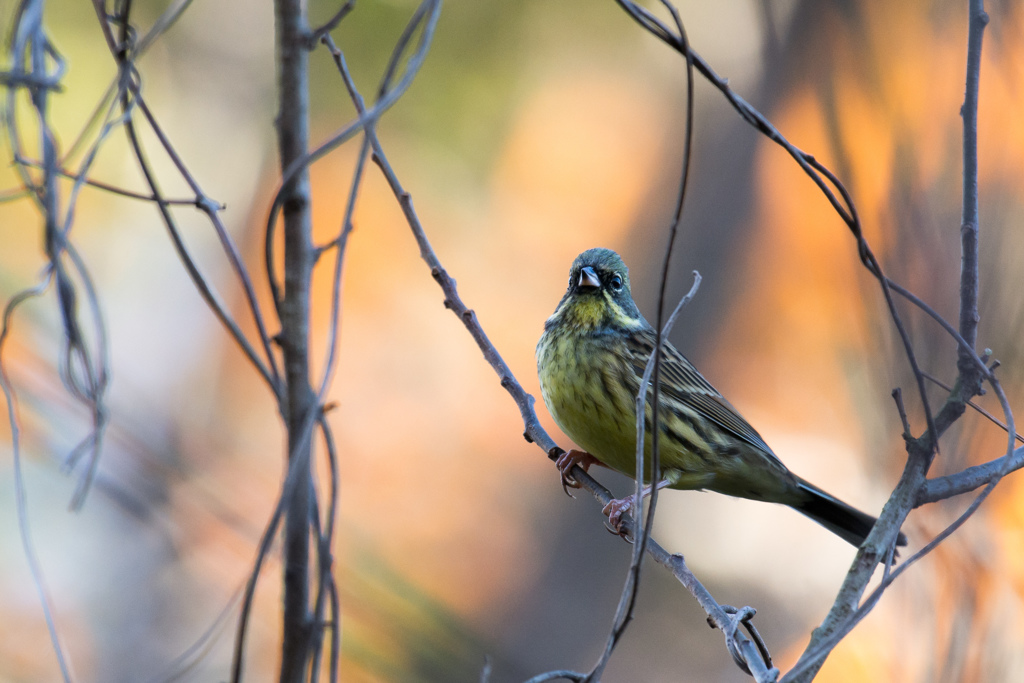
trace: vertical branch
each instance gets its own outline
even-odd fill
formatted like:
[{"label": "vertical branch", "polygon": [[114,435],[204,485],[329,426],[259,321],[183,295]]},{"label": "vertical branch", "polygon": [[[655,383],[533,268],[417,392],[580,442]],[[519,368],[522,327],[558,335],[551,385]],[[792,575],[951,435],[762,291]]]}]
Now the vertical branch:
[{"label": "vertical branch", "polygon": [[[983,7],[983,0],[969,0],[969,27],[965,101],[961,109],[963,122],[963,207],[961,232],[962,248],[960,331],[962,343],[958,344],[959,385],[940,413],[942,430],[964,413],[966,401],[979,391],[982,377],[988,378],[999,395],[999,386],[983,364],[979,365],[975,350],[978,320],[978,241],[977,114],[982,35],[988,19]],[[868,599],[860,602],[868,581],[875,568],[875,558],[864,553],[879,529],[876,528],[861,549],[825,621],[815,632],[797,664],[782,680],[786,683],[795,683],[813,679],[836,644],[874,605],[886,587],[912,562],[908,560],[898,571],[884,577],[881,585]],[[920,438],[908,441],[908,459],[899,483],[880,517],[879,527],[891,520],[890,507],[897,505],[902,520],[915,505],[916,499],[928,484],[926,476],[935,444],[927,444],[933,438],[928,434]],[[963,521],[958,520],[911,560],[929,551]],[[960,520],[966,519],[987,495],[994,483],[990,484]],[[1013,436],[1011,432],[1006,460],[1008,464],[1013,447]],[[923,382],[923,375],[915,366],[915,374],[919,383]],[[942,431],[930,429],[936,440]],[[1012,414],[1007,415],[1012,428]]]},{"label": "vertical branch", "polygon": [[[962,260],[961,267],[959,328],[961,336],[973,348],[976,344],[977,328],[979,320],[978,307],[979,276],[978,269],[978,236],[979,232],[977,124],[981,53],[983,33],[988,21],[983,0],[969,0],[969,22],[965,98],[961,113],[963,124],[963,197],[961,232]],[[969,350],[960,348],[958,352],[958,367],[961,377],[970,385],[976,385],[980,380],[980,374],[971,359]]]},{"label": "vertical branch", "polygon": [[[598,681],[603,673],[612,653],[632,618],[638,594],[642,562],[651,534],[661,478],[659,441],[660,372],[663,338],[669,331],[663,330],[665,294],[672,252],[682,216],[689,176],[693,127],[694,89],[694,75],[688,40],[683,23],[675,7],[666,0],[662,3],[671,14],[678,32],[677,38],[684,49],[687,80],[687,104],[685,114],[683,163],[676,206],[665,250],[657,304],[654,349],[648,361],[635,401],[636,426],[635,461],[635,524],[632,557],[625,584],[604,652],[588,676],[587,681]],[[643,485],[645,470],[645,407],[647,403],[648,386],[652,387],[650,402],[651,410],[651,492],[647,515],[643,514]],[[694,295],[699,281],[699,276],[692,291],[680,304],[677,311]]]},{"label": "vertical branch", "polygon": [[[278,338],[283,350],[287,399],[282,411],[288,430],[289,469],[297,470],[296,484],[285,513],[284,566],[284,606],[281,683],[299,683],[304,677],[310,651],[309,568],[310,541],[309,536],[311,479],[310,460],[311,440],[303,438],[307,423],[315,408],[315,397],[309,383],[308,339],[311,272],[315,258],[312,242],[311,200],[308,169],[304,166],[286,182],[281,192],[284,229],[285,288],[280,311],[282,329]],[[282,172],[306,154],[308,146],[308,51],[306,47],[308,31],[303,0],[275,0],[279,87],[278,140]]]},{"label": "vertical branch", "polygon": [[[651,381],[653,386],[651,403],[652,407],[652,489],[648,515],[644,522],[643,531],[639,537],[640,550],[637,557],[641,555],[652,530],[660,477],[659,439],[660,368],[663,351],[663,339],[670,328],[664,329],[664,303],[672,252],[679,229],[686,196],[692,152],[694,105],[694,69],[686,31],[676,8],[666,0],[662,1],[673,17],[684,54],[687,79],[687,101],[685,119],[683,161],[679,189],[673,222],[670,227],[664,258],[659,288],[655,328],[655,346],[653,356],[653,372]],[[642,497],[638,503],[638,520],[642,515]],[[638,462],[642,453],[642,444],[637,444]],[[695,288],[699,285],[699,275],[695,272]],[[694,288],[684,301],[688,301],[696,292]],[[640,395],[646,395],[646,388],[642,386]],[[681,309],[682,301],[673,316]],[[638,436],[638,441],[642,442],[643,438]],[[642,422],[638,417],[638,426]]]},{"label": "vertical branch", "polygon": [[[30,529],[27,495],[21,457],[20,427],[15,390],[1,358],[11,327],[13,314],[22,303],[45,292],[52,281],[57,281],[57,292],[65,333],[64,347],[65,359],[71,359],[73,352],[73,331],[78,330],[73,287],[63,266],[63,234],[58,229],[57,158],[56,141],[50,126],[48,114],[48,98],[51,87],[58,87],[64,67],[59,66],[54,74],[47,73],[47,55],[52,56],[58,63],[62,62],[50,45],[43,23],[43,3],[26,0],[20,4],[15,16],[10,48],[12,85],[7,94],[7,110],[4,115],[13,150],[16,154],[21,148],[15,119],[16,95],[19,79],[29,91],[30,102],[38,120],[43,177],[39,186],[20,167],[24,185],[35,196],[44,221],[45,246],[50,263],[39,285],[17,293],[4,307],[0,329],[0,385],[6,405],[11,438],[15,502],[18,530],[26,560],[40,603],[52,647],[64,682],[72,682],[71,664],[59,636],[54,610],[40,560],[36,552]],[[74,384],[68,383],[68,389],[74,394]]]}]

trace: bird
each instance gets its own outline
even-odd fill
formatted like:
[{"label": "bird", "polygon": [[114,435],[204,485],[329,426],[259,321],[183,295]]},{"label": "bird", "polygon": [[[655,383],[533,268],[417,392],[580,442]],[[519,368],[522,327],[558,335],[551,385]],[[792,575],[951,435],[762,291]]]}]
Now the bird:
[{"label": "bird", "polygon": [[[556,462],[564,485],[578,486],[569,473],[577,464],[586,471],[593,463],[636,477],[636,399],[643,373],[656,344],[656,332],[641,314],[632,297],[628,269],[619,255],[611,249],[595,248],[582,252],[571,265],[567,290],[546,323],[536,349],[537,366],[543,400],[557,425],[579,448],[563,453]],[[800,512],[856,547],[860,547],[878,519],[858,510],[791,472],[770,448],[762,437],[674,346],[666,341],[663,346],[659,377],[659,456],[662,481],[651,484],[651,391],[646,406],[645,496],[653,486],[687,490],[707,490],[737,497],[786,505]],[[615,528],[635,502],[632,496],[609,503],[604,511]],[[896,545],[906,545],[908,539],[900,532]]]}]

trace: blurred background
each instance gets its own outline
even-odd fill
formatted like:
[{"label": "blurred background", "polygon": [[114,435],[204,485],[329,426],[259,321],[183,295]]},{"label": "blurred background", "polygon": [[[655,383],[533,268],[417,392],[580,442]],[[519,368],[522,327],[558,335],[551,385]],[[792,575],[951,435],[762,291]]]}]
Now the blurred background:
[{"label": "blurred background", "polygon": [[[345,265],[339,366],[329,394],[342,471],[337,555],[345,681],[476,681],[488,655],[494,683],[518,682],[549,669],[588,670],[604,647],[631,548],[606,531],[594,500],[564,496],[551,462],[523,438],[518,411],[435,286],[387,185],[372,168],[359,198]],[[67,512],[78,476],[61,471],[66,456],[88,430],[88,415],[64,391],[56,370],[61,328],[52,292],[20,309],[3,359],[17,389],[31,529],[77,681],[214,681],[228,678],[236,612],[232,610],[283,479],[284,435],[272,398],[195,292],[152,205],[88,189],[80,197],[72,235],[96,279],[111,340],[111,421],[95,486],[81,513]],[[381,139],[444,265],[521,383],[539,399],[533,347],[562,293],[571,259],[589,246],[614,247],[629,264],[637,303],[650,319],[678,181],[684,124],[685,63],[608,1],[477,1],[446,4],[429,57],[413,87],[380,124]],[[923,429],[919,401],[878,288],[857,261],[854,241],[813,184],[784,153],[744,124],[718,93],[698,79],[693,174],[669,291],[673,304],[700,270],[703,285],[677,325],[672,339],[749,420],[791,469],[862,509],[878,512],[903,466],[901,428],[890,392],[902,386],[916,435]],[[835,170],[852,192],[869,240],[889,273],[953,321],[957,314],[966,2],[721,0],[678,4],[693,47],[793,142]],[[1024,677],[1024,475],[1008,476],[974,518],[891,589],[882,603],[830,657],[819,681],[1011,681]],[[268,311],[260,238],[277,178],[272,4],[223,0],[195,5],[139,62],[147,101],[240,244]],[[756,624],[785,672],[831,604],[855,550],[789,509],[697,492],[668,492],[661,497],[654,537],[687,561],[720,602],[757,607]],[[981,348],[992,348],[1013,405],[1020,405],[1024,234],[1024,11],[1006,0],[986,3],[979,132],[982,272]],[[643,576],[637,613],[605,676],[606,681],[746,681],[688,593],[654,565]],[[1,424],[0,453],[0,682],[57,681],[59,674],[17,531],[9,425]],[[116,72],[88,2],[48,2],[45,21],[70,67],[51,113],[63,150],[70,146]],[[364,93],[371,94],[416,1],[362,2],[333,34]],[[41,221],[31,201],[0,203],[0,292],[5,302],[42,272]],[[261,578],[247,652],[248,680],[277,680],[281,565],[274,555]],[[316,239],[325,242],[340,229],[358,142],[329,155],[312,170]],[[945,438],[935,473],[996,457],[1006,446],[1002,431],[972,412]],[[321,48],[312,54],[314,140],[324,139],[354,115],[330,56]],[[198,261],[241,319],[245,304],[206,220],[188,207],[174,209]],[[925,370],[948,383],[955,378],[955,349],[935,324],[900,304]],[[92,177],[139,192],[145,187],[121,131],[114,131],[98,158]],[[906,529],[912,553],[955,518],[969,502],[966,497],[913,512]],[[313,348],[323,358],[331,263],[317,272]],[[190,196],[152,140],[148,145],[168,196]],[[149,27],[169,3],[136,5],[135,23]],[[7,42],[16,1],[0,0],[0,27]],[[627,479],[602,471],[597,476],[621,496],[631,490]],[[333,15],[337,3],[311,1],[311,24]],[[199,661],[176,659],[209,630]],[[0,166],[0,193],[18,186],[7,161]],[[563,447],[570,445],[538,402],[541,420]]]}]

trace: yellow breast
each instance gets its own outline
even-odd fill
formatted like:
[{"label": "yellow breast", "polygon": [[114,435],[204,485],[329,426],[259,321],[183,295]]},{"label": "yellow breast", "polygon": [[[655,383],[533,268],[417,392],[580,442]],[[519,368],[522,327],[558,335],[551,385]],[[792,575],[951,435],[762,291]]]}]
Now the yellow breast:
[{"label": "yellow breast", "polygon": [[[631,477],[635,476],[636,434],[635,395],[639,382],[635,377],[630,355],[623,342],[607,336],[597,338],[582,331],[555,326],[546,331],[537,348],[538,371],[544,402],[558,426],[580,447],[608,466]],[[681,409],[663,397],[660,424],[662,469],[666,476],[674,469],[673,477],[687,476],[673,484],[673,488],[701,488],[709,486],[714,467],[709,457],[717,460],[708,442],[692,428],[693,420],[681,419],[678,414]],[[646,480],[650,475],[651,434],[645,436]],[[648,425],[650,425],[650,409],[648,405]]]},{"label": "yellow breast", "polygon": [[635,424],[634,397],[630,395],[623,380],[623,373],[630,372],[622,358],[604,344],[594,342],[588,335],[574,333],[560,334],[554,331],[545,333],[538,348],[538,371],[545,404],[558,425],[575,443],[610,467],[631,475],[635,469]]}]

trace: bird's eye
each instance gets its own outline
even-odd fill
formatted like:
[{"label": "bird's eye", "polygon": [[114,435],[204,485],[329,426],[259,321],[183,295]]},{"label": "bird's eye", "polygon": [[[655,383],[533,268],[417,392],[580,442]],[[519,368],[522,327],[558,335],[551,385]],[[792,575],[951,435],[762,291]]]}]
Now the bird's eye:
[{"label": "bird's eye", "polygon": [[623,281],[620,275],[616,274],[610,279],[610,284],[613,289],[617,291],[621,289],[623,285]]}]

